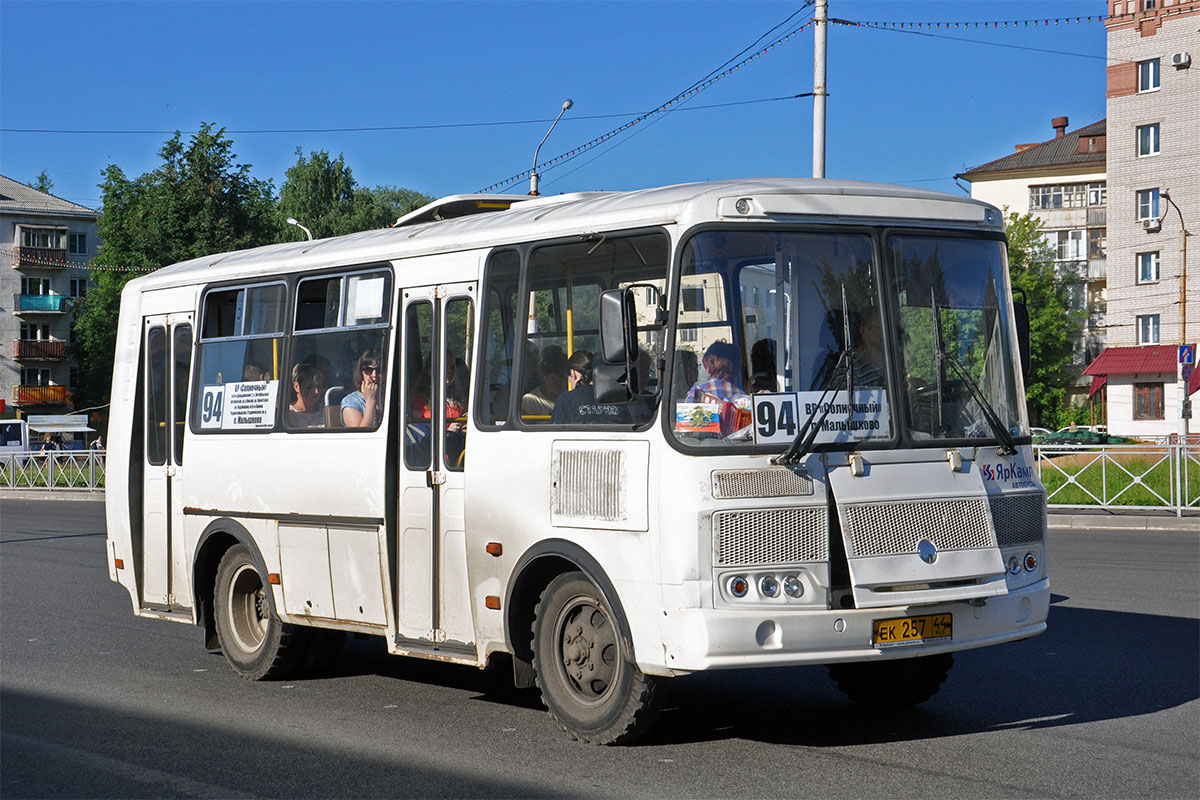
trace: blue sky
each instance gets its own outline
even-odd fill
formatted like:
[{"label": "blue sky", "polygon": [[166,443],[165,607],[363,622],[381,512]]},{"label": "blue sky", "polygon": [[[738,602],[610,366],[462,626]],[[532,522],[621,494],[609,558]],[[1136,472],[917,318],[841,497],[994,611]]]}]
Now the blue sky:
[{"label": "blue sky", "polygon": [[[114,162],[132,177],[155,167],[168,130],[194,131],[203,120],[227,127],[240,163],[251,164],[254,175],[280,186],[298,148],[343,153],[360,185],[394,184],[438,196],[479,190],[530,168],[535,148],[566,97],[575,102],[542,150],[542,160],[577,147],[676,96],[805,6],[796,2],[63,2],[3,0],[0,9],[0,173],[28,183],[44,168],[60,197],[97,208],[101,169]],[[1070,23],[993,28],[896,30],[832,25],[829,33],[827,177],[897,182],[957,193],[953,174],[1012,152],[1014,144],[1052,138],[1051,117],[1068,116],[1072,130],[1105,116],[1105,34],[1102,22],[1075,24],[1075,18],[1104,14],[1104,0],[909,1],[830,0],[830,17],[867,22],[997,22],[1070,18]],[[673,113],[657,115],[565,164],[543,172],[542,193],[629,189],[706,179],[812,174],[812,99],[790,97],[812,90],[813,35],[810,27],[692,97]],[[312,129],[460,125],[438,129],[342,132]],[[24,133],[12,129],[146,131],[155,133]],[[812,14],[808,7],[780,31],[787,32]],[[523,179],[509,191],[528,191]]]}]

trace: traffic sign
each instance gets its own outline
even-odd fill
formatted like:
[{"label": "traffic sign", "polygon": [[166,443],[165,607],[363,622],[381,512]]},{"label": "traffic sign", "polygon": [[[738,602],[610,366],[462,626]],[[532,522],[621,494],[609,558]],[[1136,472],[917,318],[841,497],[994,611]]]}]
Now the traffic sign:
[{"label": "traffic sign", "polygon": [[1190,364],[1182,364],[1180,370],[1181,374],[1180,378],[1184,381],[1190,381],[1194,367]]},{"label": "traffic sign", "polygon": [[1194,365],[1195,361],[1195,345],[1191,344],[1186,344],[1178,346],[1178,363],[1182,365]]}]

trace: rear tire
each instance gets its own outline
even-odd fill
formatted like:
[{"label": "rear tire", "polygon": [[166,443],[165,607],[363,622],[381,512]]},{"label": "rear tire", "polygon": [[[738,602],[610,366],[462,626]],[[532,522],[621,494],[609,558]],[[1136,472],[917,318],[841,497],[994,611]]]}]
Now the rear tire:
[{"label": "rear tire", "polygon": [[901,708],[914,706],[931,698],[946,679],[953,664],[953,653],[945,653],[936,655],[896,660],[842,663],[828,666],[829,675],[848,698],[861,704],[884,708]]},{"label": "rear tire", "polygon": [[307,630],[281,622],[276,613],[272,594],[258,570],[247,546],[239,543],[226,551],[218,567],[215,590],[215,618],[218,640],[227,662],[242,677],[253,680],[282,679],[293,673],[299,665],[305,649]]},{"label": "rear tire", "polygon": [[615,622],[615,616],[602,592],[580,571],[557,576],[543,592],[536,608],[533,628],[536,683],[549,710],[565,731],[578,740],[596,744],[618,744],[630,742],[645,732],[657,716],[662,688],[658,679],[643,674],[632,661],[629,647]]}]

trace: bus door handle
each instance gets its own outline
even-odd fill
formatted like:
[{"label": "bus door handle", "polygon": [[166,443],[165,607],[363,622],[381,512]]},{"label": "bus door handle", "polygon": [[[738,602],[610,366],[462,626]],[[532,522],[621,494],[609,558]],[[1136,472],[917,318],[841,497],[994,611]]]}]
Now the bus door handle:
[{"label": "bus door handle", "polygon": [[431,487],[443,485],[446,481],[446,473],[441,471],[429,471],[426,473],[427,487]]}]

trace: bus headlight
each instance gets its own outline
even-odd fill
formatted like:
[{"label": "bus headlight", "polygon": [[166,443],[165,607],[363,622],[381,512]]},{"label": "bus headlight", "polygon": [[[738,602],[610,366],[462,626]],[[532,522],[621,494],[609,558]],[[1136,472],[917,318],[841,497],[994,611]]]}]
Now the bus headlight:
[{"label": "bus headlight", "polygon": [[1034,553],[1030,552],[1025,555],[1024,560],[1024,567],[1027,572],[1033,572],[1038,567],[1038,559]]},{"label": "bus headlight", "polygon": [[789,575],[784,578],[783,583],[783,588],[786,595],[793,598],[800,598],[804,593],[804,586],[797,576],[793,575]]},{"label": "bus headlight", "polygon": [[1020,559],[1015,555],[1010,557],[1008,564],[1008,572],[1014,576],[1020,573],[1022,564]]},{"label": "bus headlight", "polygon": [[778,596],[780,588],[779,582],[774,576],[768,575],[760,579],[759,587],[763,596],[770,598]]},{"label": "bus headlight", "polygon": [[737,598],[745,597],[749,588],[749,581],[743,576],[734,576],[729,583],[729,590],[732,595]]}]

